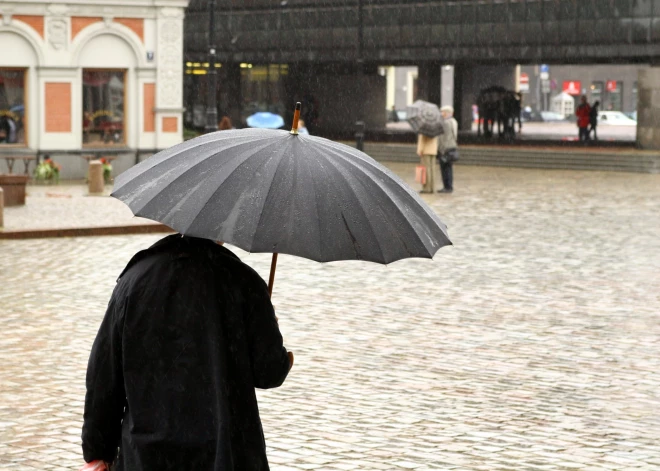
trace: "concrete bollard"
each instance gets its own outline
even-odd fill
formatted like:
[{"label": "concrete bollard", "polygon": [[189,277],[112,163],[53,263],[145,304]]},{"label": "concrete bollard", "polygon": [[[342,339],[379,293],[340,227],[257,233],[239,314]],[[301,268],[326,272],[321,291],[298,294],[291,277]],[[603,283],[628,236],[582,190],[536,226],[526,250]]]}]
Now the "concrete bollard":
[{"label": "concrete bollard", "polygon": [[3,222],[4,199],[4,193],[2,188],[0,186],[0,228],[4,227]]},{"label": "concrete bollard", "polygon": [[104,190],[103,167],[101,162],[97,160],[89,161],[88,190],[89,194],[101,194]]}]

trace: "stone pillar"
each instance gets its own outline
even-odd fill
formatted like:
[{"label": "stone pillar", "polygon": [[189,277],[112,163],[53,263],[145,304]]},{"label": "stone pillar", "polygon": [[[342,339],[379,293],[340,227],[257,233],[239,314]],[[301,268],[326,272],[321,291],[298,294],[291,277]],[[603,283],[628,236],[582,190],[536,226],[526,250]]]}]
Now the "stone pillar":
[{"label": "stone pillar", "polygon": [[158,42],[156,56],[157,63],[156,104],[155,118],[156,122],[156,148],[164,149],[183,141],[183,26],[184,8],[166,6],[159,9],[156,22]]},{"label": "stone pillar", "polygon": [[103,164],[98,160],[94,160],[89,163],[88,190],[89,194],[101,194],[104,190],[103,168]]},{"label": "stone pillar", "polygon": [[435,61],[431,61],[418,66],[418,95],[416,99],[420,99],[440,105],[441,99],[441,64]]},{"label": "stone pillar", "polygon": [[660,149],[660,67],[656,66],[638,70],[637,135],[637,146],[643,149]]},{"label": "stone pillar", "polygon": [[2,188],[0,188],[0,228],[3,228],[4,226],[3,212],[4,208],[4,193]]}]

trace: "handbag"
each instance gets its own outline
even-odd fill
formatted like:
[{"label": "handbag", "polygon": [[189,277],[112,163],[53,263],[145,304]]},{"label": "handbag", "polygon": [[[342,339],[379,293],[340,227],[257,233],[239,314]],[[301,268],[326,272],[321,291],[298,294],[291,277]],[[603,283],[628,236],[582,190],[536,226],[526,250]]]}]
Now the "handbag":
[{"label": "handbag", "polygon": [[427,174],[427,170],[425,166],[423,165],[416,165],[415,181],[425,186],[426,182]]}]

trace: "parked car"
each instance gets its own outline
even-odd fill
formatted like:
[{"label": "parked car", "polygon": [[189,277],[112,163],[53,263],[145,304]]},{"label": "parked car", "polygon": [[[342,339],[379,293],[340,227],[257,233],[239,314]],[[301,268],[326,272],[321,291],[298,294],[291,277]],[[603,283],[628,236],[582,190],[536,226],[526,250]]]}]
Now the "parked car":
[{"label": "parked car", "polygon": [[605,124],[608,125],[635,125],[638,123],[627,116],[622,112],[618,111],[604,111],[599,113],[598,118],[598,124],[601,125]]},{"label": "parked car", "polygon": [[566,117],[562,114],[550,111],[542,111],[540,112],[542,120],[542,121],[547,122],[553,122],[566,121]]},{"label": "parked car", "polygon": [[635,121],[637,121],[637,111],[633,111],[635,112],[630,112],[624,114]]}]

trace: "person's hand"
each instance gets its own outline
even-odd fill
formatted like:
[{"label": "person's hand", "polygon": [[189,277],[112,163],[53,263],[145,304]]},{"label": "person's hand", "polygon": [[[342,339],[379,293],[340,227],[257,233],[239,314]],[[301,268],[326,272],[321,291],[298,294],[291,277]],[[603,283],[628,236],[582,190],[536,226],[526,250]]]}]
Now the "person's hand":
[{"label": "person's hand", "polygon": [[294,363],[294,357],[293,352],[289,351],[287,353],[289,360],[290,364],[289,371],[290,371]]},{"label": "person's hand", "polygon": [[109,465],[103,461],[99,460],[95,460],[93,461],[85,464],[80,470],[81,471],[108,471],[109,469]]}]

